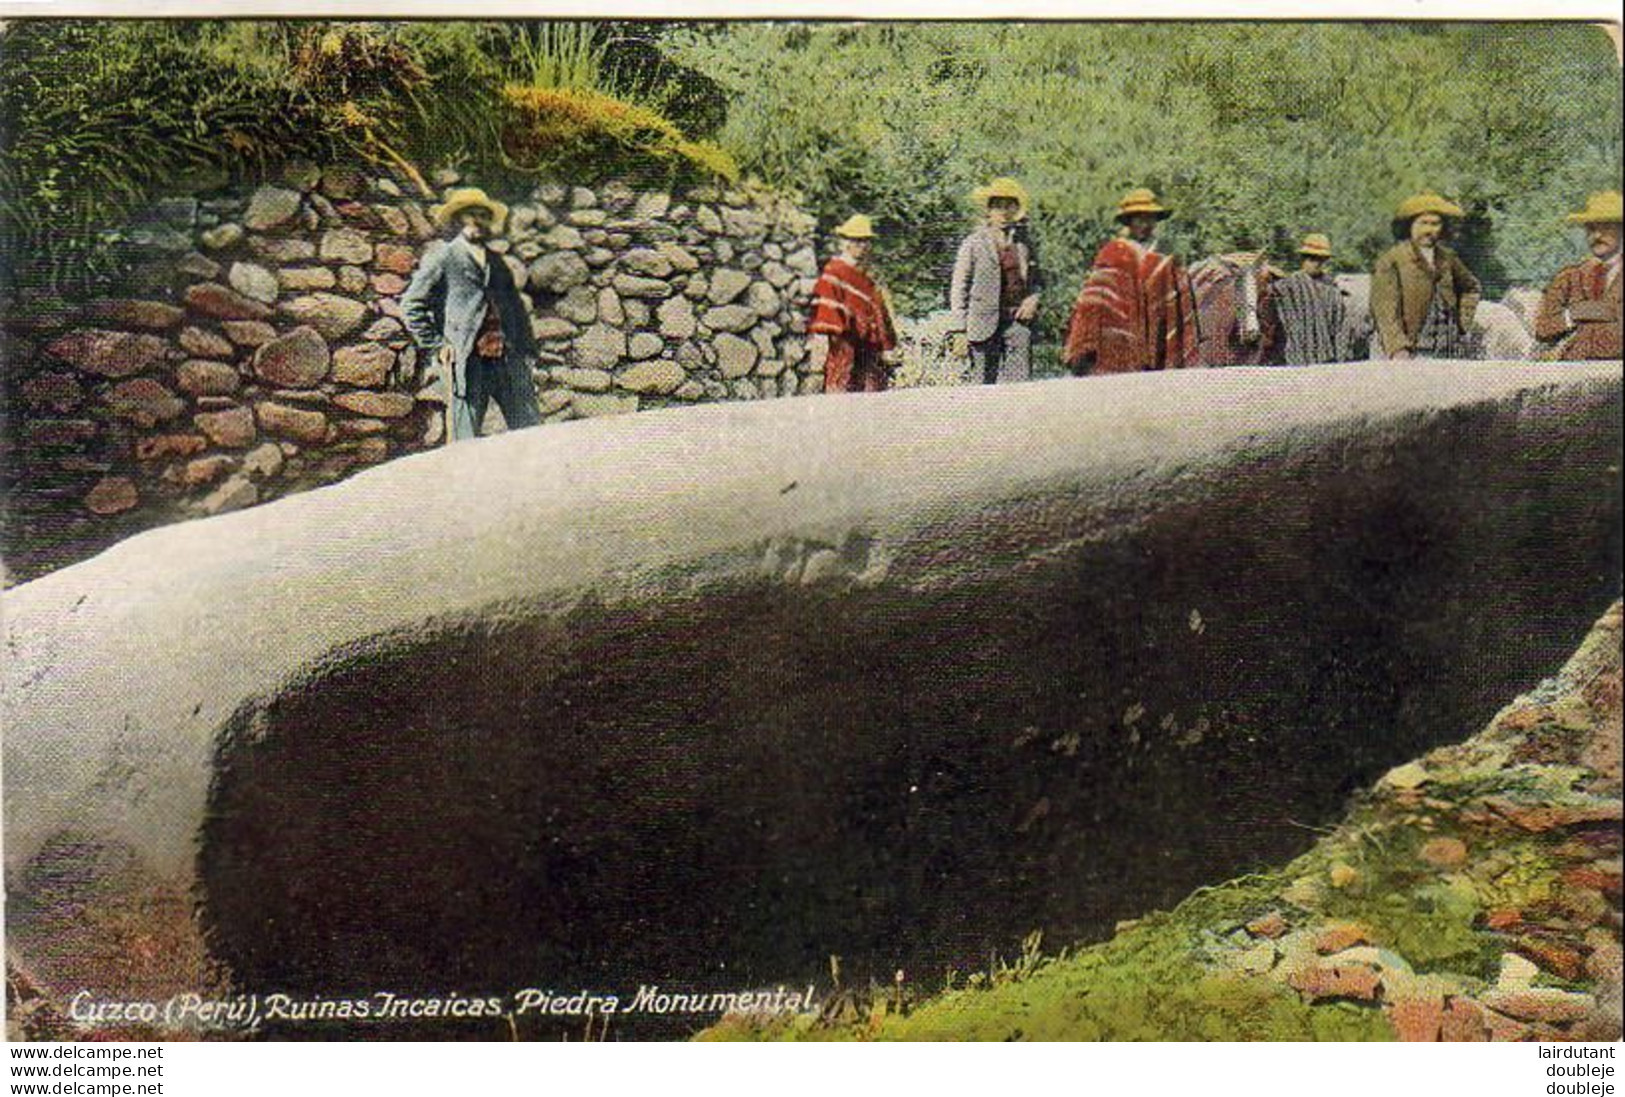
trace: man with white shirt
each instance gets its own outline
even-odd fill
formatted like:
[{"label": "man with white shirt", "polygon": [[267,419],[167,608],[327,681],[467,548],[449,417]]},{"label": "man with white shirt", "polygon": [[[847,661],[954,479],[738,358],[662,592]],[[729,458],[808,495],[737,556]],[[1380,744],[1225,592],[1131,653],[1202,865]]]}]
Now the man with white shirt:
[{"label": "man with white shirt", "polygon": [[1567,360],[1620,360],[1622,353],[1622,292],[1621,275],[1622,195],[1618,190],[1592,194],[1585,209],[1566,218],[1571,223],[1583,226],[1591,256],[1560,271],[1545,292],[1535,323],[1535,336],[1550,347],[1548,357]]},{"label": "man with white shirt", "polygon": [[1019,382],[1030,379],[1033,330],[1044,282],[1035,244],[1025,230],[1029,203],[1025,189],[1013,178],[997,178],[974,192],[974,199],[984,212],[985,221],[964,239],[958,250],[949,290],[954,356],[972,361],[972,381],[987,384]]},{"label": "man with white shirt", "polygon": [[1073,309],[1063,355],[1072,372],[1081,375],[1105,374],[1197,366],[1199,359],[1199,334],[1195,298],[1190,281],[1180,261],[1159,251],[1155,230],[1171,213],[1150,189],[1136,188],[1122,198],[1116,218],[1121,227],[1118,236],[1101,247]]},{"label": "man with white shirt", "polygon": [[1412,196],[1399,205],[1394,222],[1395,234],[1403,239],[1379,257],[1372,274],[1371,312],[1384,358],[1402,360],[1415,357],[1458,358],[1470,356],[1474,316],[1481,296],[1481,284],[1456,253],[1441,242],[1448,218],[1462,218],[1463,209],[1432,192]]},{"label": "man with white shirt", "polygon": [[447,428],[448,443],[478,437],[490,402],[495,399],[509,430],[538,424],[541,420],[530,368],[537,354],[528,314],[506,261],[486,244],[505,222],[508,208],[476,187],[450,191],[444,203],[431,211],[437,224],[457,231],[450,239],[430,244],[401,299],[403,318],[416,343],[450,375],[451,389]]}]

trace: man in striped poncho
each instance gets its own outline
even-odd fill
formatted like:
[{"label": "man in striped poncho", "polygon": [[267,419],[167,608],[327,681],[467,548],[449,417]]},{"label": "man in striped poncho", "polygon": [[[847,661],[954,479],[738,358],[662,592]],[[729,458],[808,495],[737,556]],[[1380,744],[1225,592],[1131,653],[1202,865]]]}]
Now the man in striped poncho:
[{"label": "man in striped poncho", "polygon": [[1073,310],[1063,356],[1076,375],[1103,374],[1197,366],[1199,349],[1196,305],[1189,279],[1178,260],[1158,251],[1155,229],[1172,212],[1159,204],[1152,190],[1134,189],[1121,201],[1117,218],[1124,231],[1100,250]]},{"label": "man in striped poncho", "polygon": [[835,230],[842,251],[827,262],[813,289],[813,311],[808,333],[823,340],[828,348],[824,354],[825,393],[885,391],[889,383],[889,367],[884,356],[896,346],[895,328],[883,288],[874,281],[867,268],[875,234],[870,217],[856,214]]},{"label": "man in striped poncho", "polygon": [[1343,291],[1337,286],[1328,266],[1332,253],[1329,238],[1319,233],[1306,236],[1298,250],[1302,265],[1298,271],[1273,283],[1268,305],[1281,338],[1280,362],[1286,365],[1303,365],[1347,361],[1352,358],[1352,338]]}]

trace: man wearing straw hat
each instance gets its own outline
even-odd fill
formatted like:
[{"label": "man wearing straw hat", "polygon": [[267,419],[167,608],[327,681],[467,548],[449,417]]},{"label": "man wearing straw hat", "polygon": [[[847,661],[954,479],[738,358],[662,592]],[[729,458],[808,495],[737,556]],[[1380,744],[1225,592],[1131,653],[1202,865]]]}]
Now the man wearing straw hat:
[{"label": "man wearing straw hat", "polygon": [[1566,217],[1569,223],[1583,226],[1591,256],[1560,271],[1545,292],[1535,322],[1535,336],[1550,347],[1546,357],[1569,360],[1620,359],[1622,354],[1622,292],[1621,265],[1622,195],[1618,190],[1592,194],[1585,209]]},{"label": "man wearing straw hat", "polygon": [[1073,309],[1063,355],[1073,372],[1082,375],[1193,367],[1198,364],[1199,338],[1195,297],[1188,276],[1178,260],[1160,252],[1155,235],[1159,224],[1173,212],[1161,204],[1152,189],[1137,188],[1128,192],[1118,205],[1119,235],[1101,248]]},{"label": "man wearing straw hat", "polygon": [[1304,238],[1298,249],[1301,269],[1273,283],[1268,305],[1282,338],[1281,363],[1287,365],[1307,365],[1351,360],[1352,354],[1351,337],[1343,291],[1337,285],[1329,267],[1332,251],[1330,240],[1325,234],[1311,233]]},{"label": "man wearing straw hat", "polygon": [[841,250],[826,263],[813,289],[813,313],[808,333],[825,341],[824,362],[825,392],[879,392],[888,388],[889,372],[886,356],[896,345],[895,328],[884,290],[873,278],[868,267],[876,234],[870,217],[860,214],[850,217],[834,231]]},{"label": "man wearing straw hat", "polygon": [[528,315],[506,261],[486,245],[490,236],[504,225],[508,208],[476,187],[451,190],[444,202],[431,211],[438,226],[455,229],[455,236],[428,246],[401,300],[403,318],[414,340],[450,376],[451,390],[447,427],[448,443],[478,437],[490,402],[495,399],[509,430],[535,425],[541,418],[530,372],[536,353]]},{"label": "man wearing straw hat", "polygon": [[1014,178],[997,178],[974,192],[974,199],[983,212],[986,220],[960,243],[949,289],[953,354],[960,359],[970,358],[974,381],[985,384],[1026,381],[1031,375],[1032,328],[1044,282],[1035,247],[1023,230],[1029,206],[1026,191]]},{"label": "man wearing straw hat", "polygon": [[1438,195],[1430,192],[1412,196],[1399,205],[1394,222],[1395,235],[1404,238],[1378,258],[1372,275],[1371,310],[1383,356],[1398,360],[1416,357],[1457,358],[1470,357],[1474,314],[1481,296],[1481,284],[1455,252],[1440,242],[1448,219],[1465,216],[1461,208]]}]

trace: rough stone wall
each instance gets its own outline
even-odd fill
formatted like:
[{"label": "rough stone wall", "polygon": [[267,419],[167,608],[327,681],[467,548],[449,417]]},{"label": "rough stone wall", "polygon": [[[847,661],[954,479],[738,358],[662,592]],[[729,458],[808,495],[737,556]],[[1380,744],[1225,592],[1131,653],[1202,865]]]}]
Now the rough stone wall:
[{"label": "rough stone wall", "polygon": [[[22,298],[0,310],[7,395],[7,562],[24,577],[72,561],[145,527],[233,510],[324,483],[443,440],[444,381],[418,354],[402,324],[399,301],[426,241],[438,234],[421,202],[393,178],[349,169],[298,166],[272,185],[162,201],[135,222],[121,243],[141,259],[125,295],[81,302]],[[534,376],[546,422],[613,414],[678,403],[785,396],[822,388],[809,366],[804,336],[806,301],[817,266],[811,218],[769,194],[701,187],[675,193],[612,183],[597,190],[549,184],[514,199],[507,234],[492,245],[506,256],[530,307],[541,350]],[[443,189],[460,181],[448,171],[435,179]]]}]

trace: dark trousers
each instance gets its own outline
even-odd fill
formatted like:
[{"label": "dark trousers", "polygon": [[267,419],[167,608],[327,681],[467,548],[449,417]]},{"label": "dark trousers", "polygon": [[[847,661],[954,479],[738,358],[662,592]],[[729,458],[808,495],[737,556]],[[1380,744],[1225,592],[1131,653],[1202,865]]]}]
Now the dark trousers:
[{"label": "dark trousers", "polygon": [[1030,325],[1010,319],[1003,319],[992,337],[984,341],[970,344],[973,380],[986,384],[1025,382],[1031,378],[1030,364],[1032,331]]},{"label": "dark trousers", "polygon": [[448,440],[453,442],[479,437],[490,402],[494,399],[509,430],[536,425],[540,422],[540,413],[528,365],[522,360],[471,356],[465,366],[465,392],[461,395],[454,393],[449,411]]}]

